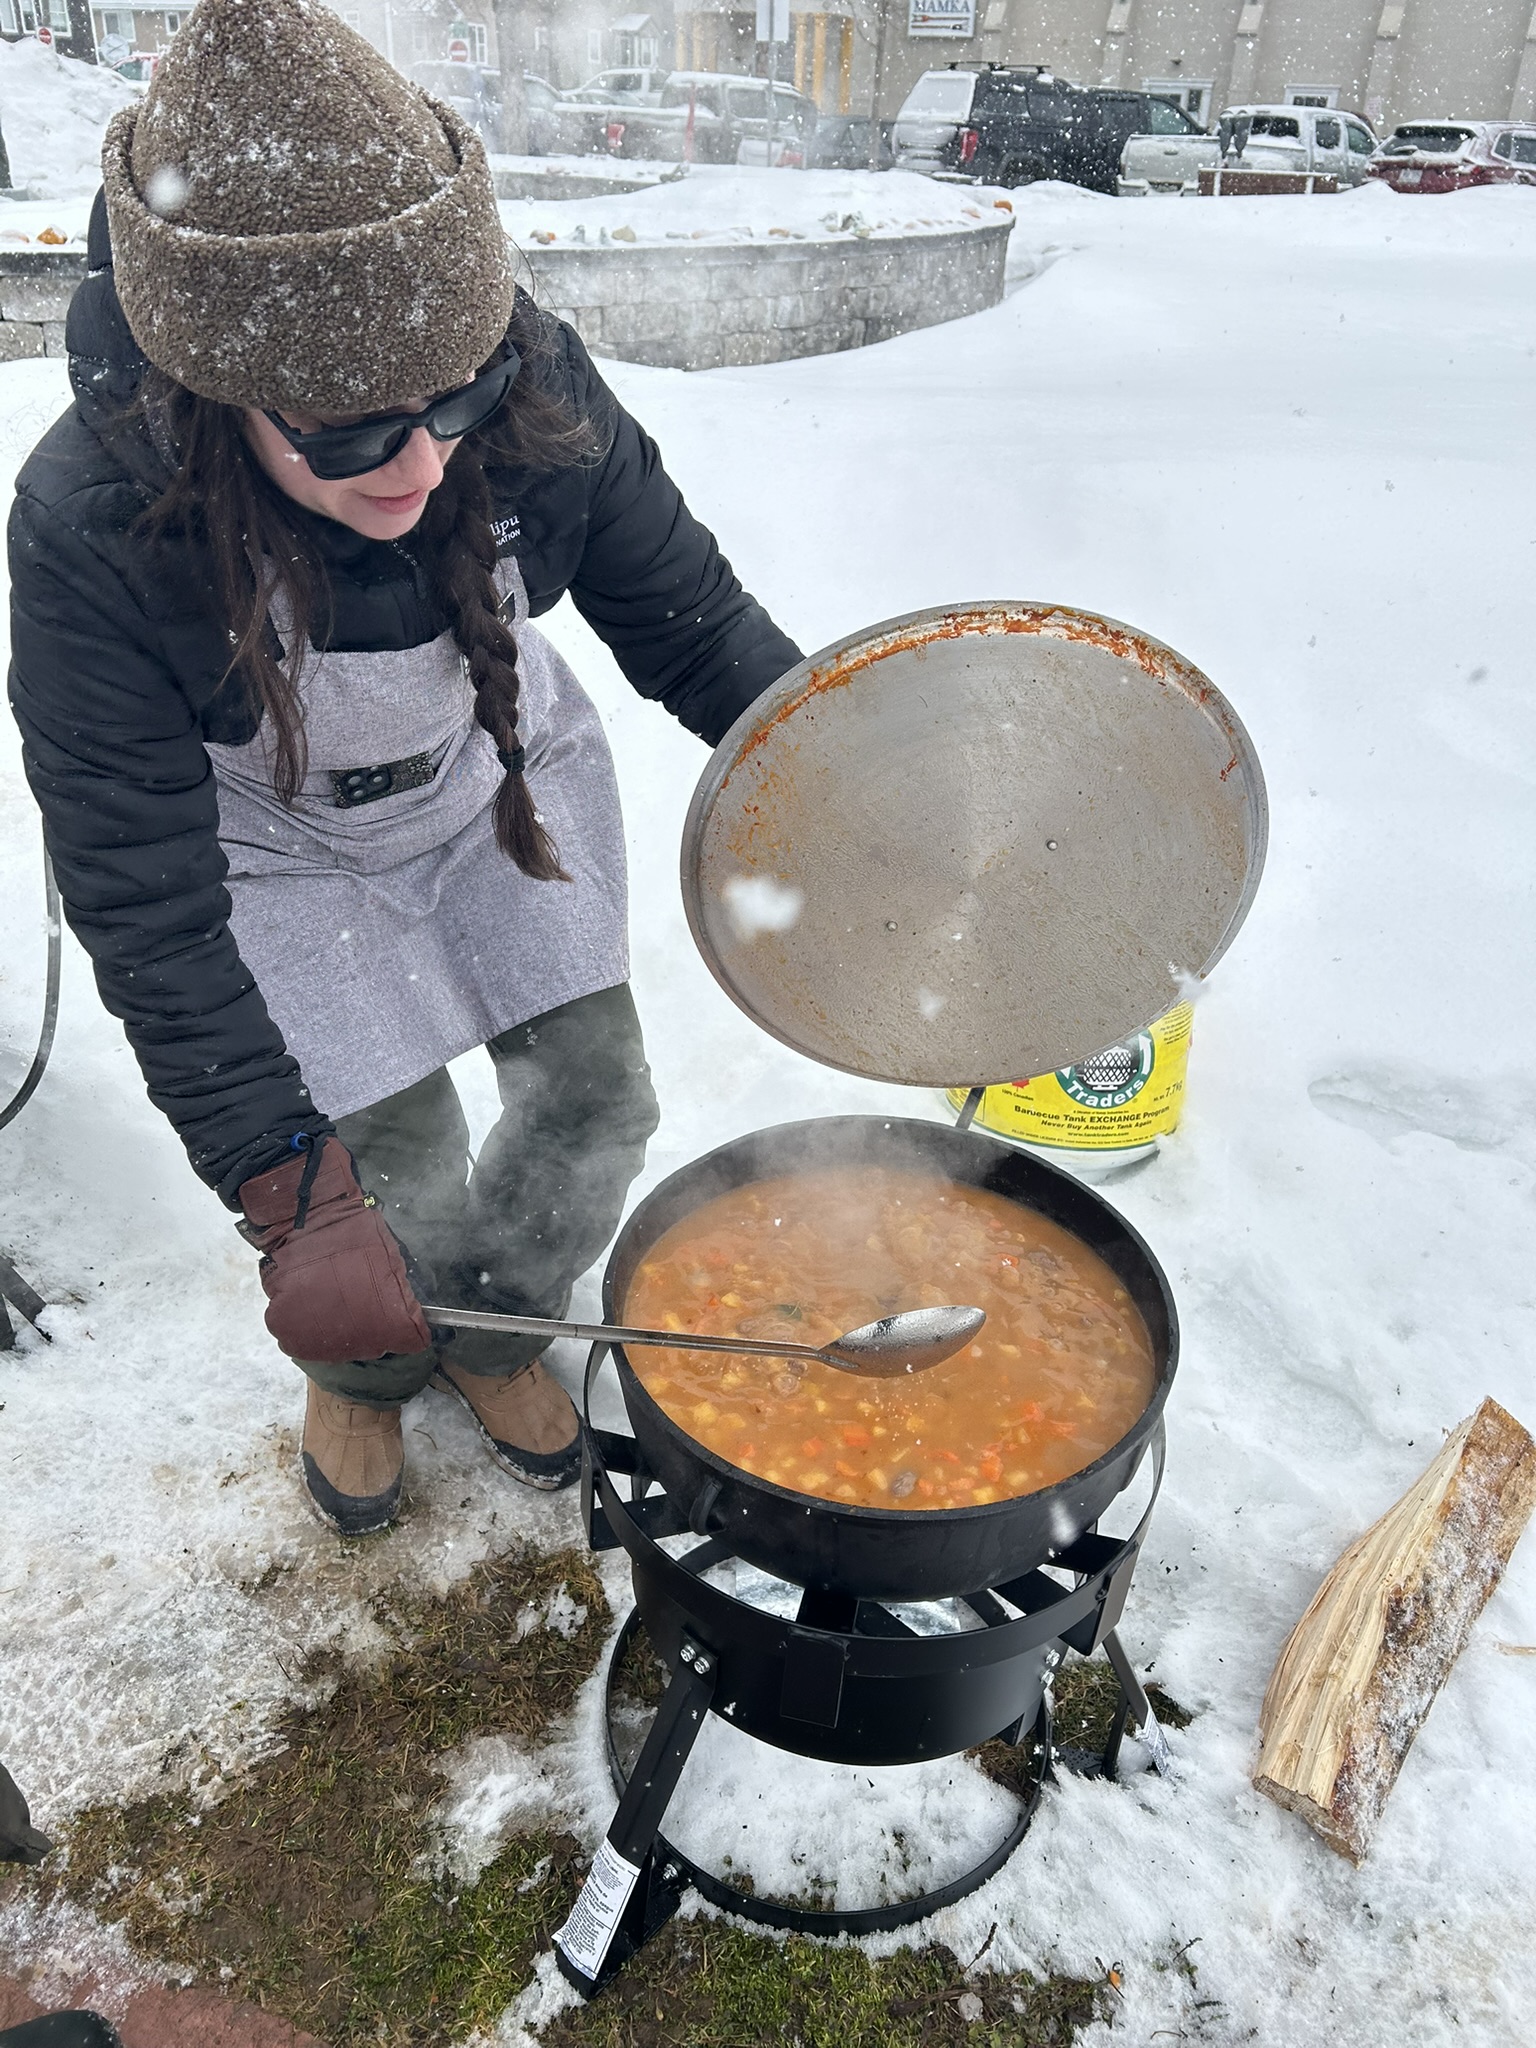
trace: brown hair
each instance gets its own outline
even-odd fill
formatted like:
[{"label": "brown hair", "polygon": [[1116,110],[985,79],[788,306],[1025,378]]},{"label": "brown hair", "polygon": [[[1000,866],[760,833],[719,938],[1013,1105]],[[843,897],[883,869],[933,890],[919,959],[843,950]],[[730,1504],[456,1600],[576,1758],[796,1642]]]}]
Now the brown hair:
[{"label": "brown hair", "polygon": [[[225,676],[238,675],[271,726],[275,787],[282,801],[292,803],[307,772],[299,680],[314,628],[329,608],[326,568],[306,545],[293,519],[293,503],[267,475],[248,447],[244,409],[198,396],[151,367],[135,402],[158,445],[174,454],[177,473],[140,522],[148,538],[194,537],[205,552],[232,650]],[[515,637],[501,611],[487,465],[550,468],[591,458],[598,440],[593,424],[552,394],[537,372],[551,356],[542,320],[530,301],[520,293],[507,339],[523,357],[523,369],[495,417],[459,444],[408,541],[446,615],[475,692],[475,717],[504,754],[516,749],[519,686]],[[493,818],[498,845],[527,875],[540,880],[567,879],[519,769],[509,769],[497,795]],[[281,591],[290,624],[285,658],[272,623],[272,599]]]}]

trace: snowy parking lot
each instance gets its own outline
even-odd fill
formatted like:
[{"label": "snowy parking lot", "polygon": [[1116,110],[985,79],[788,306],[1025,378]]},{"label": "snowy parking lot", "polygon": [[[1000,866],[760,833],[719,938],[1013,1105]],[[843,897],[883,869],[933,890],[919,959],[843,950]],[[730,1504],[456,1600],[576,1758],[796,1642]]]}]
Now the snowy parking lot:
[{"label": "snowy parking lot", "polygon": [[[1275,1653],[1337,1551],[1399,1494],[1485,1393],[1536,1424],[1531,1251],[1536,1095],[1529,1062],[1536,749],[1530,678],[1536,553],[1530,462],[1536,305],[1532,195],[1508,189],[1409,200],[1375,187],[1329,199],[1130,204],[1046,185],[1017,193],[1008,298],[993,311],[845,355],[693,376],[612,363],[606,370],[748,585],[807,650],[917,607],[990,597],[1054,600],[1123,618],[1179,648],[1229,695],[1258,744],[1273,807],[1270,863],[1250,922],[1198,1001],[1186,1120],[1153,1166],[1107,1191],[1158,1252],[1180,1301],[1185,1350],[1169,1410],[1169,1472],[1122,1628],[1132,1656],[1196,1717],[1173,1741],[1178,1777],[1058,1783],[1013,1862],[925,1933],[1002,1967],[1121,1968],[1116,2038],[1376,2047],[1526,2041],[1536,1906],[1536,1792],[1528,1734],[1536,1693],[1536,1540],[1527,1538],[1410,1756],[1368,1862],[1357,1872],[1250,1788],[1258,1705]],[[552,1547],[578,1540],[575,1503],[523,1494],[474,1454],[468,1422],[431,1395],[408,1414],[409,1509],[394,1539],[349,1556],[307,1517],[293,1471],[300,1381],[264,1335],[253,1259],[155,1111],[71,941],[57,1053],[37,1098],[1,1139],[0,1244],[57,1307],[0,1365],[0,1747],[50,1829],[86,1801],[139,1795],[172,1768],[211,1775],[259,1752],[303,1648],[331,1638],[366,1649],[377,1585],[446,1586],[519,1535]],[[819,1069],[758,1033],[715,987],[689,940],[675,879],[678,832],[704,750],[627,687],[567,602],[542,623],[603,708],[618,765],[631,851],[634,982],[664,1115],[640,1188],[729,1136],[792,1117],[869,1110],[942,1116],[942,1103]],[[678,1795],[678,1833],[716,1854],[723,1791],[765,1816],[737,1860],[763,1888],[818,1878],[858,1904],[901,1864],[896,1830],[918,1836],[943,1872],[992,1835],[997,1814],[961,1767],[869,1775],[788,1762],[720,1729]],[[20,1077],[37,1023],[43,950],[39,830],[8,720],[0,737],[0,1079]],[[590,1685],[575,1723],[543,1758],[501,1758],[465,1790],[466,1828],[543,1806],[592,1844],[611,1810]],[[62,363],[0,367],[0,454],[9,475],[68,396]],[[86,1923],[7,1909],[0,1942],[33,1957],[97,1939]],[[493,1111],[489,1064],[467,1059],[461,1084],[481,1129]]]}]

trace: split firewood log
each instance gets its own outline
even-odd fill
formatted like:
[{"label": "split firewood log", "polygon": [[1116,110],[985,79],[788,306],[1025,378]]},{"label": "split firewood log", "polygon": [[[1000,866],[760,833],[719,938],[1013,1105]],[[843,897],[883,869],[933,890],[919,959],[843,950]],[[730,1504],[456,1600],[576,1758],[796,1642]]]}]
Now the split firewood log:
[{"label": "split firewood log", "polygon": [[1455,1431],[1418,1481],[1334,1564],[1281,1652],[1263,1699],[1255,1786],[1304,1818],[1332,1846],[1358,1865],[1416,1734],[1499,1579],[1536,1502],[1536,1442],[1501,1406],[1489,1399]]}]

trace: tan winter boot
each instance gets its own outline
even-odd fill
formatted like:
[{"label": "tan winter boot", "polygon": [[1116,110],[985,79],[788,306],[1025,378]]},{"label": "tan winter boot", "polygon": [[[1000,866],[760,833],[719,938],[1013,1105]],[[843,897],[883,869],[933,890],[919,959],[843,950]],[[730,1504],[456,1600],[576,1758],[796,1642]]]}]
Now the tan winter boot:
[{"label": "tan winter boot", "polygon": [[329,1393],[309,1381],[301,1460],[307,1495],[322,1521],[348,1537],[370,1533],[386,1528],[397,1515],[403,1479],[403,1444],[399,1406],[381,1408],[353,1402]]},{"label": "tan winter boot", "polygon": [[575,1410],[567,1394],[537,1360],[506,1375],[477,1375],[455,1368],[440,1355],[431,1384],[457,1396],[474,1416],[483,1439],[497,1462],[513,1476],[541,1490],[557,1490],[571,1484],[579,1475],[581,1458],[579,1430]]}]

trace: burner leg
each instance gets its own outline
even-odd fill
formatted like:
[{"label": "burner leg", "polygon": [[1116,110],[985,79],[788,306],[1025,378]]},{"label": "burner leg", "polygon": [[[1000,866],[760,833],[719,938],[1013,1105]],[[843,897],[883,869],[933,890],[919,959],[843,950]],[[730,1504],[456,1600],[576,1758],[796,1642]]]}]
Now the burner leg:
[{"label": "burner leg", "polygon": [[716,1680],[716,1657],[707,1647],[685,1635],[678,1664],[576,1905],[555,1938],[556,1961],[562,1973],[584,1997],[591,1997],[675,1912],[684,1885],[680,1872],[668,1865],[658,1867],[655,1846],[665,1812],[708,1711]]},{"label": "burner leg", "polygon": [[1111,1630],[1104,1639],[1103,1647],[1120,1686],[1122,1706],[1105,1752],[1104,1775],[1112,1777],[1127,1719],[1134,1722],[1142,1740],[1146,1743],[1159,1774],[1167,1775],[1172,1768],[1172,1759],[1164,1736],[1149,1699],[1115,1631]]},{"label": "burner leg", "polygon": [[1099,1775],[1113,1782],[1117,1776],[1119,1754],[1131,1709],[1122,1684],[1119,1701],[1099,1764]]},{"label": "burner leg", "polygon": [[[0,1349],[14,1348],[15,1333],[5,1306],[6,1301],[13,1305],[27,1321],[35,1326],[48,1304],[20,1275],[8,1259],[0,1255]],[[46,1332],[38,1331],[46,1338]]]}]

